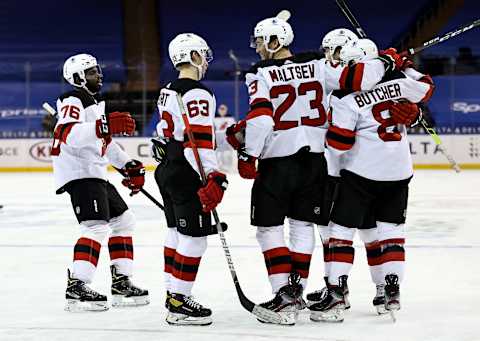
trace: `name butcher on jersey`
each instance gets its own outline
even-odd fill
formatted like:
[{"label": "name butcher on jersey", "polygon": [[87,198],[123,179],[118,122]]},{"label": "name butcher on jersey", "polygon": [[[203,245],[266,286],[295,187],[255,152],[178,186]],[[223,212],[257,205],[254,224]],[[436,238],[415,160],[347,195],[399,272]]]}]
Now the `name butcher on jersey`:
[{"label": "name butcher on jersey", "polygon": [[378,86],[373,89],[369,91],[363,92],[353,97],[360,108],[365,107],[363,106],[379,103],[385,101],[385,100],[402,98],[402,96],[400,84],[396,83],[392,84]]}]

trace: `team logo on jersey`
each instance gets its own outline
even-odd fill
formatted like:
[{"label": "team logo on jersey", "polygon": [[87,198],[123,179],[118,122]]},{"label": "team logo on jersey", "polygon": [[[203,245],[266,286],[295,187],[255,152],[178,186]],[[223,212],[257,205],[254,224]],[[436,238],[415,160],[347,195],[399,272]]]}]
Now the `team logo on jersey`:
[{"label": "team logo on jersey", "polygon": [[313,211],[315,215],[320,215],[321,211],[320,207],[314,207],[314,210]]},{"label": "team logo on jersey", "polygon": [[186,220],[182,218],[183,219],[179,219],[179,226],[183,228],[184,228],[188,225],[187,224]]}]

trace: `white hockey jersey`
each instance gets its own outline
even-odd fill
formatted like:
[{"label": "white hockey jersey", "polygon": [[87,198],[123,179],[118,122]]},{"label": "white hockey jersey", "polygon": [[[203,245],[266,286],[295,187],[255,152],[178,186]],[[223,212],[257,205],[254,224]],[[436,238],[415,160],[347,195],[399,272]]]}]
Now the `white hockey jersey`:
[{"label": "white hockey jersey", "polygon": [[308,147],[310,152],[319,153],[324,151],[325,135],[328,127],[326,110],[327,106],[327,96],[333,89],[340,89],[359,90],[372,88],[384,76],[384,65],[379,59],[344,68],[332,65],[316,53],[302,53],[285,59],[277,60],[268,60],[257,63],[246,75],[246,83],[248,87],[250,110],[247,116],[246,135],[246,153],[261,159],[293,155],[304,147]]},{"label": "white hockey jersey", "polygon": [[130,158],[112,139],[97,138],[96,132],[95,121],[105,114],[105,102],[97,100],[83,89],[68,92],[59,97],[56,103],[58,116],[58,121],[55,128],[51,155],[52,159],[55,182],[58,194],[62,193],[66,184],[73,180],[91,178],[107,179],[107,167],[109,163],[118,168],[123,168]]},{"label": "white hockey jersey", "polygon": [[160,117],[159,123],[157,125],[157,133],[159,138],[168,139],[173,139],[180,142],[184,142],[184,156],[192,167],[199,173],[198,167],[195,160],[191,144],[186,133],[182,113],[177,101],[177,93],[181,94],[189,123],[192,130],[202,163],[204,169],[207,174],[218,169],[218,165],[215,153],[214,117],[216,110],[216,101],[212,92],[200,82],[192,79],[184,78],[180,78],[170,83],[165,87],[161,89],[157,104]]},{"label": "white hockey jersey", "polygon": [[406,179],[412,176],[413,168],[405,126],[396,124],[389,114],[389,108],[396,102],[403,99],[415,103],[427,101],[431,96],[434,88],[432,84],[412,79],[398,71],[388,75],[372,89],[367,91],[348,93],[336,91],[331,95],[331,123],[326,138],[331,158],[335,156],[342,156],[341,167],[363,177],[373,180],[382,181],[393,181]]}]

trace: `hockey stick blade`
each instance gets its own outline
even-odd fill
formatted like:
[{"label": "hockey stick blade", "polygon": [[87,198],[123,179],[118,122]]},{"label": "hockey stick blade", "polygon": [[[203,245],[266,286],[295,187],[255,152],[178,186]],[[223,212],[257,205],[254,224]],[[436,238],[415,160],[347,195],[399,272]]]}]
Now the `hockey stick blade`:
[{"label": "hockey stick blade", "polygon": [[[231,275],[233,281],[241,304],[246,310],[252,313],[256,316],[268,322],[280,324],[283,318],[278,313],[274,312],[255,304],[245,296],[240,286],[239,282],[229,249],[220,221],[218,214],[215,208],[212,211],[217,230]],[[196,143],[186,112],[182,97],[180,93],[176,93],[177,102],[180,109],[185,128],[194,156],[201,178],[203,184],[207,185],[207,179],[197,147]]]}]

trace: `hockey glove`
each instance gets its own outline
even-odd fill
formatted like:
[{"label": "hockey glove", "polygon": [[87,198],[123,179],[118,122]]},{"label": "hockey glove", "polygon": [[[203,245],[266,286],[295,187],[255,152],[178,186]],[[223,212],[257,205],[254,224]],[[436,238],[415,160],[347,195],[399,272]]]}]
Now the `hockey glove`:
[{"label": "hockey glove", "polygon": [[202,210],[207,213],[213,210],[221,201],[223,197],[224,192],[228,186],[228,182],[225,174],[215,171],[213,171],[208,175],[207,180],[207,184],[203,187],[199,189],[197,193],[200,199],[202,206]]},{"label": "hockey glove", "polygon": [[131,136],[135,130],[135,121],[128,112],[112,112],[106,116],[102,114],[101,119],[96,120],[96,133],[97,137],[102,138],[116,134],[123,134]]},{"label": "hockey glove", "polygon": [[122,184],[131,190],[130,196],[137,194],[142,188],[145,182],[145,169],[141,161],[136,160],[132,160],[127,162],[122,171],[126,179],[122,180]]},{"label": "hockey glove", "polygon": [[398,70],[402,71],[409,67],[413,66],[413,62],[405,56],[398,54],[396,48],[388,48],[387,50],[383,50],[379,52],[379,58],[384,64],[385,68],[385,72],[389,72],[391,71]]},{"label": "hockey glove", "polygon": [[162,139],[151,139],[152,145],[152,157],[161,165],[165,164],[167,160],[166,156],[167,148],[166,141]]},{"label": "hockey glove", "polygon": [[242,148],[238,150],[238,170],[241,177],[247,179],[253,179],[257,176],[256,165],[255,163],[257,158],[249,155],[245,152],[245,148]]},{"label": "hockey glove", "polygon": [[245,134],[246,122],[245,120],[241,120],[238,122],[230,126],[226,129],[226,139],[228,143],[232,146],[234,150],[238,150],[244,143],[245,139]]},{"label": "hockey glove", "polygon": [[407,126],[410,126],[416,121],[420,114],[420,111],[417,104],[409,102],[399,102],[392,105],[389,111],[391,116],[395,123],[399,124],[403,124]]}]

